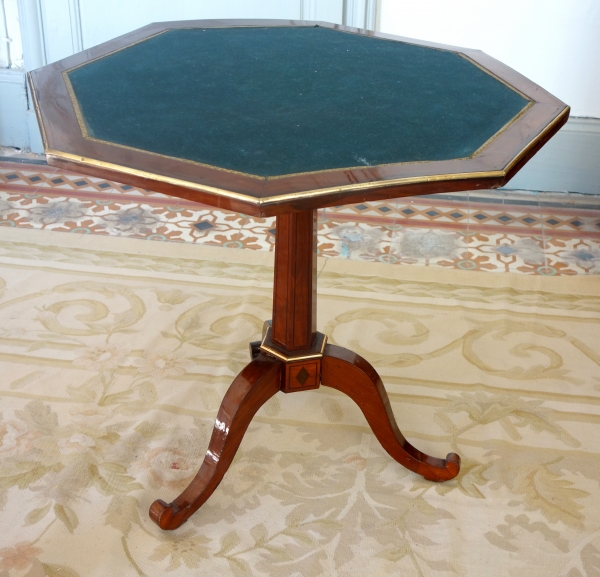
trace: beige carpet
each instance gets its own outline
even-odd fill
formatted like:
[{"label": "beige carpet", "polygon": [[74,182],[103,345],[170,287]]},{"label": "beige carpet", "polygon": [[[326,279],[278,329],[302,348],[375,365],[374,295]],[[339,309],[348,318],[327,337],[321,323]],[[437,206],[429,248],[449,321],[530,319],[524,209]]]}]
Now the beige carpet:
[{"label": "beige carpet", "polygon": [[232,379],[248,360],[247,341],[258,338],[263,320],[271,316],[272,257],[269,253],[5,228],[0,229],[0,311],[1,411],[0,434],[0,576],[66,577],[190,575],[341,576],[466,576],[591,577],[600,575],[600,278],[579,276],[556,278],[407,267],[332,259],[319,262],[319,327],[334,343],[354,349],[372,362],[384,378],[400,427],[414,445],[435,456],[458,452],[464,463],[458,479],[442,484],[428,483],[391,460],[378,444],[356,405],[332,388],[275,397],[257,414],[224,481],[202,509],[176,532],[163,533],[148,519],[147,510],[154,498],[173,499],[195,473],[206,449],[219,402]]}]

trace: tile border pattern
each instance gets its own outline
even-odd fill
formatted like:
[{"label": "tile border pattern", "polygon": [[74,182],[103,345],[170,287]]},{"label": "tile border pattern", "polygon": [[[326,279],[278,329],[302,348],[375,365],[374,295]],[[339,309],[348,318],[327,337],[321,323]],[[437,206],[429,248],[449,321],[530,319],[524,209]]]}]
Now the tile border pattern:
[{"label": "tile border pattern", "polygon": [[[514,192],[501,190],[432,195],[319,209],[319,255],[328,258],[356,259],[394,264],[553,276],[583,274],[600,274],[600,198],[586,195]],[[227,247],[272,251],[276,232],[274,218],[254,218],[102,179],[73,173],[38,164],[0,162],[0,225],[85,234],[122,236],[160,241],[188,242]]]}]

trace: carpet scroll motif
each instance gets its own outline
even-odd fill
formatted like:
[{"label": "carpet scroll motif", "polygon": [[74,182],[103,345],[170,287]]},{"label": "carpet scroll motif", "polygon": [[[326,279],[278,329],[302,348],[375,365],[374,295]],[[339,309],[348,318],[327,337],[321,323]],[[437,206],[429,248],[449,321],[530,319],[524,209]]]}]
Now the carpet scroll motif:
[{"label": "carpet scroll motif", "polygon": [[376,441],[359,409],[345,396],[329,388],[273,397],[257,414],[227,475],[212,497],[180,530],[162,533],[146,516],[153,499],[171,500],[189,483],[203,459],[219,404],[232,379],[249,360],[247,342],[257,339],[271,308],[272,254],[118,238],[86,239],[44,231],[4,230],[0,236],[0,359],[2,375],[0,417],[0,577],[86,577],[110,575],[352,576],[356,575],[455,576],[530,576],[591,577],[600,575],[600,451],[597,440],[600,423],[600,288],[584,277],[545,279],[441,270],[407,269],[360,261],[320,260],[318,328],[334,343],[352,349],[370,361],[383,377],[400,428],[413,445],[432,455],[461,454],[463,466],[457,479],[439,485],[426,481],[395,463]]}]

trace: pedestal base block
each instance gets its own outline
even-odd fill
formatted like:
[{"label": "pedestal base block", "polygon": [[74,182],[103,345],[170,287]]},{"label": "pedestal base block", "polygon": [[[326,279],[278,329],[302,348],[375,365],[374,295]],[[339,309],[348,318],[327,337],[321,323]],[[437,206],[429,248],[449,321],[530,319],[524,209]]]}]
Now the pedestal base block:
[{"label": "pedestal base block", "polygon": [[[271,338],[272,329],[270,323],[265,323],[265,329],[262,342],[257,350],[266,355],[274,357],[285,363],[285,370],[281,390],[286,393],[315,389],[320,386],[321,378],[321,361],[327,341],[327,337],[321,333],[315,333],[312,345],[309,349],[294,351],[287,351],[276,345]],[[251,352],[253,348],[251,343]]]}]

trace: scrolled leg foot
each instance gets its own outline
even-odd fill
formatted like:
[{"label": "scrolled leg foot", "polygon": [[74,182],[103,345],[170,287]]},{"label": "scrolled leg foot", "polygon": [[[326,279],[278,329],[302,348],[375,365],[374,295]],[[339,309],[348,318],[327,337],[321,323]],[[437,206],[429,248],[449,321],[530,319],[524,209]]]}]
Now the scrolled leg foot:
[{"label": "scrolled leg foot", "polygon": [[150,507],[149,516],[158,526],[165,530],[172,530],[181,526],[210,496],[219,484],[231,463],[254,415],[265,402],[280,390],[282,364],[279,360],[259,354],[235,379],[226,394],[219,410],[207,452],[199,471],[188,487],[172,502],[168,504],[162,500],[156,500]]},{"label": "scrolled leg foot", "polygon": [[158,499],[152,503],[149,512],[150,517],[162,530],[170,530],[178,528],[187,521],[188,516],[185,515],[186,509],[182,509],[175,506],[174,503],[168,505],[165,501]]},{"label": "scrolled leg foot", "polygon": [[454,453],[449,453],[445,459],[432,457],[416,449],[404,437],[395,420],[386,391],[379,376],[373,367],[363,358],[349,350],[332,345],[327,345],[323,355],[321,385],[334,388],[344,393],[354,400],[361,409],[378,440],[390,456],[410,470],[421,475],[426,479],[436,482],[450,480],[458,475],[460,468],[460,457]]},{"label": "scrolled leg foot", "polygon": [[[425,469],[416,472],[422,475],[425,479],[436,482],[446,481],[452,479],[457,476],[460,470],[461,461],[460,456],[455,453],[448,453],[445,460],[429,457],[430,460],[434,461],[433,467],[430,466]],[[439,470],[439,465],[443,465],[443,471]],[[441,463],[437,463],[437,461],[441,461]]]}]

